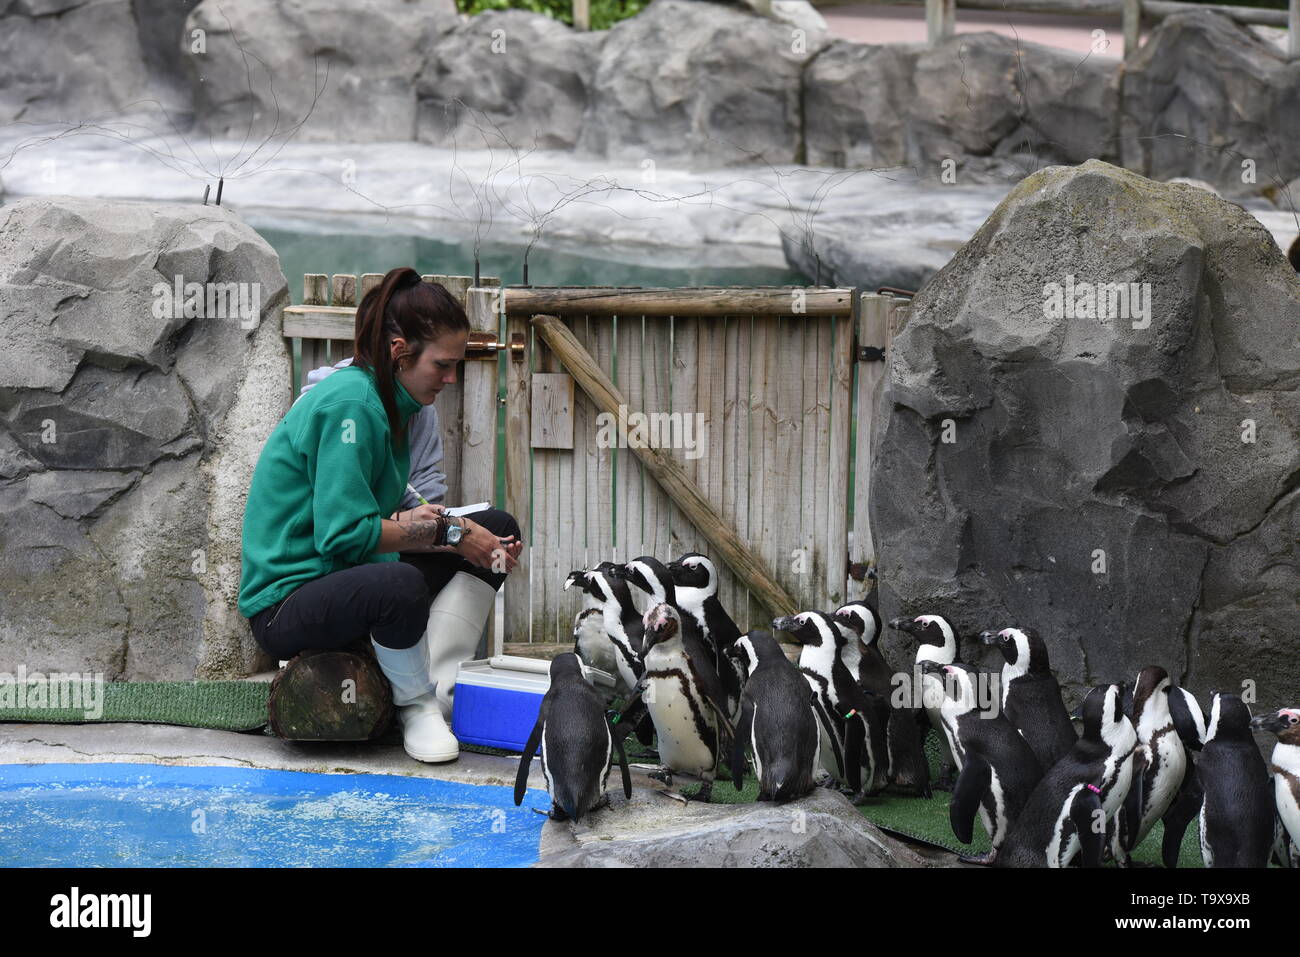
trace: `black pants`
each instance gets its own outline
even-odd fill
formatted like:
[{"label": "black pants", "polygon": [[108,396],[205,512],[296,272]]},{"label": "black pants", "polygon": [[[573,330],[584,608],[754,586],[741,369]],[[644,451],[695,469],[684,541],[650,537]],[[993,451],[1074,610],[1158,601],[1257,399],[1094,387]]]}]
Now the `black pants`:
[{"label": "black pants", "polygon": [[[390,648],[408,648],[417,643],[426,629],[430,603],[458,572],[465,571],[499,589],[506,576],[475,566],[452,552],[438,553],[400,553],[398,562],[371,563],[332,573],[301,585],[282,600],[254,615],[249,621],[256,642],[268,655],[277,660],[288,659],[305,650],[336,650],[373,636],[376,642]],[[520,535],[519,527],[513,516],[503,510],[491,509],[471,515],[471,519],[499,536]]]}]

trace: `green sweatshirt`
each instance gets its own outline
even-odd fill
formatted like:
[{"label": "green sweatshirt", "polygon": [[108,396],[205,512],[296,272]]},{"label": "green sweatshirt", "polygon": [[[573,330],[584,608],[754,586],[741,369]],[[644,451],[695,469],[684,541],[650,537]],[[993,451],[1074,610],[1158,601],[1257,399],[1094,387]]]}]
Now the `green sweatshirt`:
[{"label": "green sweatshirt", "polygon": [[[325,378],[290,408],[266,441],[255,468],[245,510],[242,534],[242,565],[238,610],[247,619],[282,599],[303,584],[339,570],[373,562],[397,561],[398,552],[374,554],[382,533],[381,521],[399,508],[409,475],[409,448],[393,449],[389,423],[370,370],[349,366]],[[404,426],[422,406],[395,380],[397,409]]]}]

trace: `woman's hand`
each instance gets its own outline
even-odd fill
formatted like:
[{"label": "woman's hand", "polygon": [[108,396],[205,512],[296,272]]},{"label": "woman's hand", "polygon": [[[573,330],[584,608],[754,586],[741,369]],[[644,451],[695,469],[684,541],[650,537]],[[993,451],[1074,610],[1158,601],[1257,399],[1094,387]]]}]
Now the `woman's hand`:
[{"label": "woman's hand", "polygon": [[516,567],[518,557],[522,550],[522,543],[513,536],[499,537],[490,532],[487,528],[462,517],[459,521],[464,525],[465,534],[454,550],[472,564],[502,574],[508,573]]},{"label": "woman's hand", "polygon": [[445,510],[445,506],[438,504],[423,504],[413,509],[398,512],[396,520],[400,522],[425,521],[433,520],[440,516]]}]

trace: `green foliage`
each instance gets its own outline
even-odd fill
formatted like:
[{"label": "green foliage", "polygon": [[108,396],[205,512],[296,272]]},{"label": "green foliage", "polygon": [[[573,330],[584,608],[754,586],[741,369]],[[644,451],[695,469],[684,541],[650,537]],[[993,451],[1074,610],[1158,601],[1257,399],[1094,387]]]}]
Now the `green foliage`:
[{"label": "green foliage", "polygon": [[[462,12],[473,15],[488,10],[521,9],[544,15],[572,26],[572,0],[457,0],[458,9]],[[636,15],[648,5],[649,0],[590,0],[590,27],[594,30],[607,29],[619,21]]]}]

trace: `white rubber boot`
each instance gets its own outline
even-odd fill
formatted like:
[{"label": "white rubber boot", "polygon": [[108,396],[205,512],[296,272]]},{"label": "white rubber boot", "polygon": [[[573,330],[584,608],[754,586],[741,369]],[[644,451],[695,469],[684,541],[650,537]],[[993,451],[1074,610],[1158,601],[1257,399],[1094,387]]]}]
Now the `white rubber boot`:
[{"label": "white rubber boot", "polygon": [[454,760],[459,756],[459,743],[447,726],[434,692],[434,685],[428,672],[428,646],[427,637],[423,636],[414,646],[404,649],[393,649],[380,645],[371,638],[378,665],[392,686],[393,699],[403,731],[403,742],[406,752],[417,760],[433,763],[442,763]]},{"label": "white rubber boot", "polygon": [[430,648],[430,676],[436,684],[436,696],[444,718],[451,720],[454,690],[459,664],[473,658],[496,598],[496,590],[481,579],[464,571],[456,573],[449,583],[436,595],[431,605],[425,637]]}]

